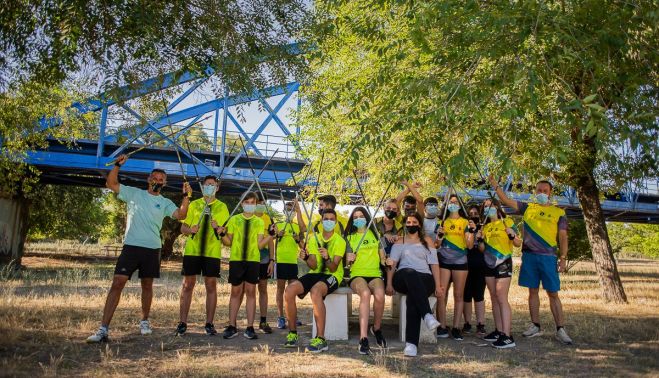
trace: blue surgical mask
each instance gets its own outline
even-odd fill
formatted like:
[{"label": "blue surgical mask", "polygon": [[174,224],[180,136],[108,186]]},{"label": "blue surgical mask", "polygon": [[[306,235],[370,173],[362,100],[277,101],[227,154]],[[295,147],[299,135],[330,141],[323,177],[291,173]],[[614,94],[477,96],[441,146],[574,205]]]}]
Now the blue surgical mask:
[{"label": "blue surgical mask", "polygon": [[366,222],[367,223],[365,218],[354,218],[353,221],[354,226],[358,228],[361,228],[366,226]]},{"label": "blue surgical mask", "polygon": [[255,207],[255,211],[253,212],[260,213],[264,213],[266,209],[266,206],[263,204],[257,204]]},{"label": "blue surgical mask", "polygon": [[448,206],[448,211],[452,213],[458,212],[460,208],[458,204],[450,203]]},{"label": "blue surgical mask", "polygon": [[535,199],[536,197],[536,202],[540,204],[544,204],[548,203],[549,199],[549,197],[547,194],[543,193],[538,193],[540,194],[536,194]]},{"label": "blue surgical mask", "polygon": [[439,211],[438,207],[435,205],[427,205],[425,209],[426,209],[427,216],[428,215],[432,217],[438,216],[437,215]]},{"label": "blue surgical mask", "polygon": [[497,209],[494,207],[488,207],[490,208],[486,208],[485,213],[486,216],[489,217],[495,217],[497,214]]},{"label": "blue surgical mask", "polygon": [[254,204],[242,204],[243,211],[246,213],[254,213],[256,208],[256,205]]},{"label": "blue surgical mask", "polygon": [[336,225],[336,222],[332,220],[323,220],[322,222],[324,231],[329,232],[329,231],[333,231]]},{"label": "blue surgical mask", "polygon": [[202,189],[204,197],[205,196],[210,197],[215,195],[216,190],[216,186],[214,185],[203,185]]}]

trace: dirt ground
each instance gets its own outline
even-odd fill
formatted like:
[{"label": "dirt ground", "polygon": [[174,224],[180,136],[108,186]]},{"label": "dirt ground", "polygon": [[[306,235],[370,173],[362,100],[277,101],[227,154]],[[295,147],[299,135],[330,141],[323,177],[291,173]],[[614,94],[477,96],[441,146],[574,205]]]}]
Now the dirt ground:
[{"label": "dirt ground", "polygon": [[[546,296],[541,297],[541,315],[546,335],[526,340],[521,335],[528,325],[527,292],[513,281],[510,298],[513,309],[513,335],[518,346],[514,349],[502,350],[479,346],[483,342],[472,334],[460,342],[441,338],[436,345],[420,345],[418,358],[407,358],[402,355],[403,344],[398,339],[398,326],[393,319],[386,320],[383,329],[389,343],[388,350],[378,350],[372,337],[373,356],[362,356],[357,353],[358,324],[354,315],[350,325],[350,340],[346,342],[329,341],[330,351],[318,355],[282,348],[287,331],[275,329],[271,335],[259,334],[259,340],[247,340],[240,336],[230,340],[206,336],[203,331],[205,293],[201,284],[196,286],[190,316],[188,333],[182,337],[172,336],[178,320],[180,280],[180,261],[164,262],[162,278],[157,280],[151,319],[155,334],[143,338],[138,331],[140,296],[139,282],[135,279],[127,286],[111,327],[111,342],[103,345],[88,345],[83,341],[98,327],[104,299],[110,282],[114,260],[98,258],[72,258],[44,254],[27,257],[22,261],[26,268],[17,277],[4,270],[0,275],[0,376],[68,375],[87,376],[146,375],[169,376],[331,376],[350,377],[415,376],[659,376],[659,261],[629,259],[620,261],[619,265],[630,304],[621,306],[603,303],[592,263],[581,263],[563,276],[561,296],[567,320],[566,328],[575,341],[574,346],[564,346],[554,339],[554,328]],[[215,323],[220,332],[227,323],[229,285],[223,282],[218,289],[218,307]],[[309,298],[299,301],[300,319],[306,324],[299,328],[302,346],[310,339],[311,307]],[[274,328],[277,316],[274,301],[275,284],[271,283],[269,290],[270,303],[268,320]],[[488,331],[494,328],[486,294]],[[353,311],[358,309],[358,298],[353,295]],[[238,318],[245,319],[244,307]],[[386,315],[391,303],[388,297]],[[244,320],[239,322],[239,328],[244,327]]]}]

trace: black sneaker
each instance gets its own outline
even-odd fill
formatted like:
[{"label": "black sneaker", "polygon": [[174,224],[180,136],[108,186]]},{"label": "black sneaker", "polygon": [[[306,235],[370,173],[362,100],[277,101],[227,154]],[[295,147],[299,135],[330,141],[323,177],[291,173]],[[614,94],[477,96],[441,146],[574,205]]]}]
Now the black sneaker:
[{"label": "black sneaker", "polygon": [[476,330],[477,335],[482,336],[486,335],[487,334],[486,330],[485,325],[479,323],[477,326],[477,332]]},{"label": "black sneaker", "polygon": [[257,339],[258,337],[255,332],[254,328],[251,325],[249,328],[248,326],[244,332],[243,336],[248,339],[253,340],[253,339]]},{"label": "black sneaker", "polygon": [[205,328],[206,335],[213,336],[217,334],[217,332],[213,324],[211,323],[206,323]]},{"label": "black sneaker", "polygon": [[501,334],[497,341],[492,344],[492,346],[498,349],[512,348],[517,346],[516,345],[512,337],[504,334]]},{"label": "black sneaker", "polygon": [[448,338],[449,336],[449,332],[448,328],[444,327],[438,327],[437,330],[437,338]]},{"label": "black sneaker", "polygon": [[176,336],[181,336],[185,334],[187,330],[187,324],[184,322],[180,322],[177,326],[175,333]]},{"label": "black sneaker", "polygon": [[472,327],[470,323],[464,323],[462,330],[462,333],[468,334],[472,332]]},{"label": "black sneaker", "polygon": [[375,330],[373,326],[371,326],[370,329],[371,334],[375,336],[377,345],[382,348],[386,348],[387,347],[387,343],[382,333],[381,329]]},{"label": "black sneaker", "polygon": [[262,332],[266,334],[270,334],[272,333],[272,329],[267,322],[260,322],[259,327],[259,328]]},{"label": "black sneaker", "polygon": [[457,328],[452,328],[451,333],[451,335],[453,339],[458,341],[463,340],[463,336],[461,331]]},{"label": "black sneaker", "polygon": [[487,335],[483,338],[484,341],[493,342],[497,341],[499,339],[500,333],[499,331],[495,329],[496,330]]},{"label": "black sneaker", "polygon": [[363,355],[367,355],[370,354],[371,351],[369,345],[368,338],[362,338],[359,343],[359,347],[358,349],[359,353]]},{"label": "black sneaker", "polygon": [[226,339],[231,339],[235,337],[238,333],[238,331],[236,327],[231,325],[228,325],[223,332],[223,338]]}]

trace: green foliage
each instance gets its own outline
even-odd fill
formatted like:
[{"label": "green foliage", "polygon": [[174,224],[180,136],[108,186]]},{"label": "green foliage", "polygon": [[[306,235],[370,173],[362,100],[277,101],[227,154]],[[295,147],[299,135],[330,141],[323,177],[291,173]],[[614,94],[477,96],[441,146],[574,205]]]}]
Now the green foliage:
[{"label": "green foliage", "polygon": [[612,222],[607,225],[611,242],[614,248],[626,254],[641,255],[650,258],[659,259],[659,225],[655,224],[638,224],[616,223]]},{"label": "green foliage", "polygon": [[123,201],[119,200],[114,192],[109,191],[102,197],[103,207],[107,215],[105,220],[101,226],[101,242],[105,244],[118,244],[122,242],[126,227],[127,215],[127,210],[126,205]]},{"label": "green foliage", "polygon": [[585,223],[583,220],[569,220],[568,245],[568,253],[567,257],[568,261],[568,270],[580,261],[592,260],[592,254]]}]

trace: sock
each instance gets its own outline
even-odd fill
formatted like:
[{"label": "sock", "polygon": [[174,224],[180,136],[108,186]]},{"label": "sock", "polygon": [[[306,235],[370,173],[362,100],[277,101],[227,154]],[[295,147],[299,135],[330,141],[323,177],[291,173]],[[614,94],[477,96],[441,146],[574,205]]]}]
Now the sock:
[{"label": "sock", "polygon": [[263,323],[267,322],[266,321],[266,317],[265,316],[261,316],[260,318],[260,322]]},{"label": "sock", "polygon": [[290,330],[289,333],[296,334],[297,334],[297,331],[295,330]]},{"label": "sock", "polygon": [[541,328],[540,324],[538,323],[533,322],[533,324],[539,328]]},{"label": "sock", "polygon": [[562,328],[564,327],[562,326],[557,326],[556,329],[556,331],[558,331]]}]

